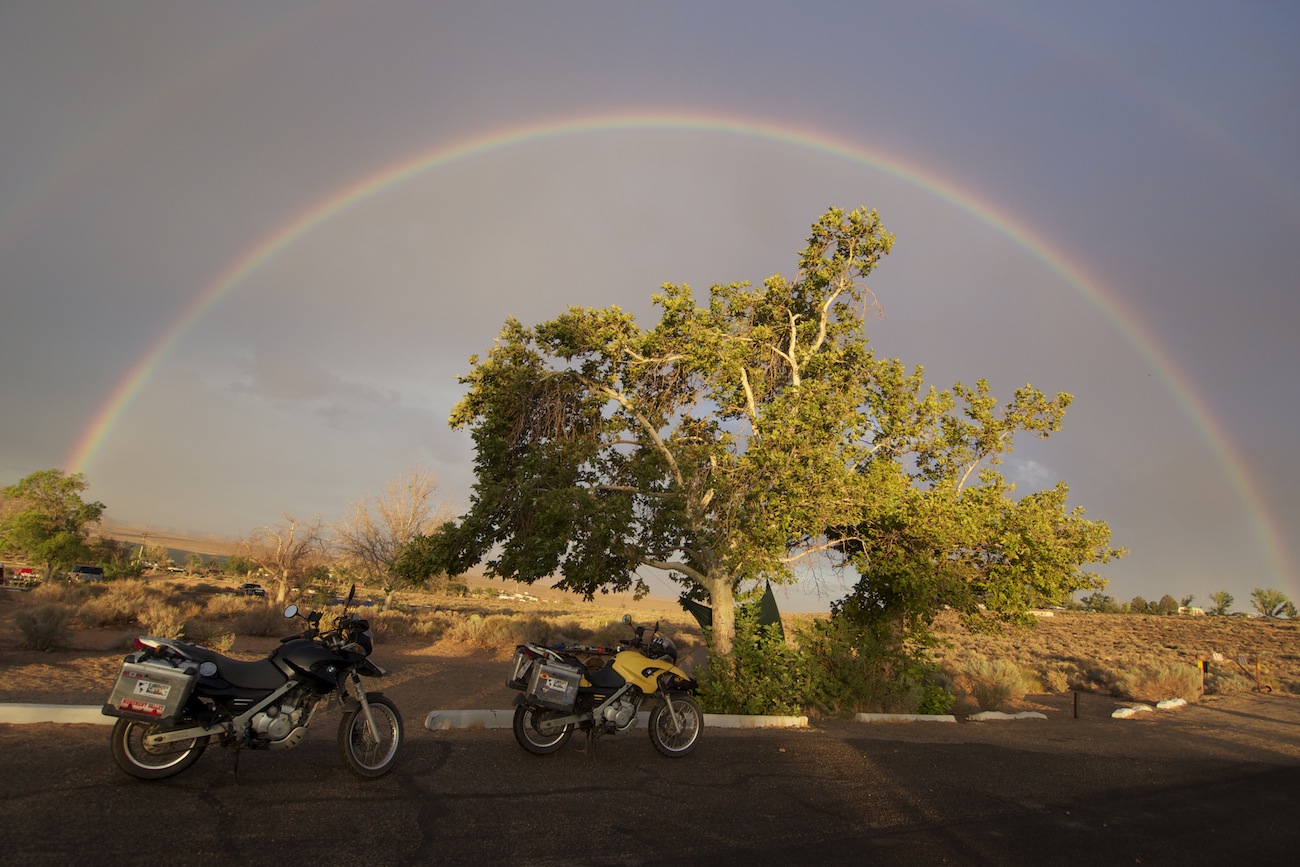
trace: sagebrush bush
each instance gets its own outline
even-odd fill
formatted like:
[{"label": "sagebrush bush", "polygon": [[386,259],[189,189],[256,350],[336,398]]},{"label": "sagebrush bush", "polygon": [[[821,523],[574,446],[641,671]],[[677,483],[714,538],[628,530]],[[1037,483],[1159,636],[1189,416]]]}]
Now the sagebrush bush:
[{"label": "sagebrush bush", "polygon": [[266,606],[266,602],[259,602],[253,597],[223,593],[210,595],[205,603],[203,612],[205,617],[217,620],[233,620],[246,612],[254,605]]},{"label": "sagebrush bush", "polygon": [[1181,698],[1189,702],[1198,699],[1201,694],[1201,674],[1197,668],[1185,664],[1152,662],[1121,676],[1118,686],[1121,695],[1134,700],[1156,702],[1168,699]]},{"label": "sagebrush bush", "polygon": [[35,606],[29,610],[20,610],[14,613],[14,622],[22,636],[21,646],[25,649],[45,651],[61,648],[68,646],[70,637],[69,626],[72,612],[70,608],[56,603],[47,602]]},{"label": "sagebrush bush", "polygon": [[264,602],[254,601],[246,609],[235,616],[233,625],[236,633],[251,636],[280,636],[293,632],[295,628],[283,615],[282,610],[275,608]]},{"label": "sagebrush bush", "polygon": [[968,689],[982,710],[997,710],[1023,699],[1030,687],[1023,670],[1017,665],[1006,660],[971,659],[965,666],[963,672],[968,684]]},{"label": "sagebrush bush", "polygon": [[1071,687],[1072,678],[1078,674],[1077,666],[1064,662],[1051,662],[1044,665],[1038,673],[1038,679],[1042,687],[1047,691],[1053,693],[1063,693],[1069,691]]},{"label": "sagebrush bush", "polygon": [[177,639],[185,637],[188,620],[188,612],[181,607],[158,599],[150,599],[137,616],[140,626],[145,633],[153,637]]},{"label": "sagebrush bush", "polygon": [[76,620],[86,628],[125,628],[136,623],[141,604],[141,600],[129,600],[117,594],[106,594],[86,600],[77,609]]},{"label": "sagebrush bush", "polygon": [[186,625],[185,636],[188,640],[218,653],[227,654],[233,646],[237,636],[223,627],[221,622],[203,619],[190,619]]}]

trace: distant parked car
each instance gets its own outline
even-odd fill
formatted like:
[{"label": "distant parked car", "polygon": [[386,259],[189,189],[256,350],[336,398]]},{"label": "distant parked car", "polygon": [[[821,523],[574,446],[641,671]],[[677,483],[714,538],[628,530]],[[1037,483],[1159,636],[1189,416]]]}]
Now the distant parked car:
[{"label": "distant parked car", "polygon": [[73,580],[86,581],[101,581],[105,579],[105,574],[102,566],[83,564],[78,564],[68,573],[68,577]]},{"label": "distant parked car", "polygon": [[256,583],[246,583],[241,586],[237,592],[239,595],[265,597],[266,593],[262,586]]}]

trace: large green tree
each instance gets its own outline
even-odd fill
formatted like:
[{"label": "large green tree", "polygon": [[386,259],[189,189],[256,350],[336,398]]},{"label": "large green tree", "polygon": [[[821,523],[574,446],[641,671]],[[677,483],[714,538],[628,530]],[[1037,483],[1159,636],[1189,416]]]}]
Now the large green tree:
[{"label": "large green tree", "polygon": [[[793,581],[795,562],[822,553],[849,559],[889,582],[906,604],[933,604],[972,584],[972,568],[987,578],[968,598],[1012,607],[1045,594],[1016,587],[1023,580],[1062,581],[1059,572],[1086,555],[1060,551],[1062,535],[1084,547],[1087,527],[1063,512],[1064,486],[1012,503],[1006,485],[985,470],[1021,428],[1044,434],[1058,426],[1069,396],[1049,400],[1028,386],[1000,413],[985,383],[937,394],[895,360],[874,357],[865,330],[876,300],[864,281],[894,243],[875,211],[830,209],[814,224],[792,280],[776,274],[757,288],[745,283],[713,286],[703,307],[687,286],[667,285],[653,300],[661,314],[657,326],[645,331],[622,309],[574,309],[532,328],[510,318],[486,358],[471,357],[466,393],[449,418],[453,427],[472,430],[477,478],[469,511],[442,535],[453,575],[486,558],[489,573],[529,583],[556,575],[560,586],[584,593],[646,588],[638,568],[661,569],[713,605],[714,649],[726,653],[732,647],[736,593],[763,581]],[[1036,568],[1026,563],[1034,554],[977,545],[1004,536],[1023,548],[1041,547]],[[895,547],[898,531],[913,539]]]},{"label": "large green tree", "polygon": [[15,484],[3,489],[3,500],[0,504],[0,547],[6,555],[22,557],[42,566],[47,580],[55,571],[68,568],[87,554],[89,527],[99,521],[105,509],[101,502],[85,502],[81,495],[89,487],[83,474],[66,475],[62,470],[50,469],[35,472]]}]

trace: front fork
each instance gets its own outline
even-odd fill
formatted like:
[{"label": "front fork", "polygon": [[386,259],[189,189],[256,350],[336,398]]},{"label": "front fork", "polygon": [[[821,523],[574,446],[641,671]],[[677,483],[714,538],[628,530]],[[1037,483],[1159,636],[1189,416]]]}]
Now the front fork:
[{"label": "front fork", "polygon": [[[366,723],[372,742],[378,742],[379,734],[359,673],[354,669],[349,674],[348,679],[353,685],[356,695],[356,699]],[[342,697],[346,706],[347,700],[346,689],[341,689]]]},{"label": "front fork", "polygon": [[681,720],[673,705],[670,691],[664,689],[663,694],[663,699],[666,705],[670,720],[673,722],[675,734],[680,734],[682,730]]}]

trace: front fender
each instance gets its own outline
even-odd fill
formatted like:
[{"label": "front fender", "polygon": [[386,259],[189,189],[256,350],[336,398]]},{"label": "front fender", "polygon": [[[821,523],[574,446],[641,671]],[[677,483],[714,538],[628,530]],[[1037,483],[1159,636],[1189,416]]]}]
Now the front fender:
[{"label": "front fender", "polygon": [[381,677],[385,676],[386,671],[368,659],[365,659],[356,666],[358,673],[364,676]]}]

